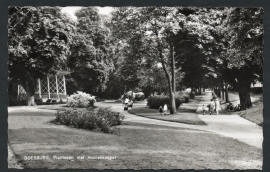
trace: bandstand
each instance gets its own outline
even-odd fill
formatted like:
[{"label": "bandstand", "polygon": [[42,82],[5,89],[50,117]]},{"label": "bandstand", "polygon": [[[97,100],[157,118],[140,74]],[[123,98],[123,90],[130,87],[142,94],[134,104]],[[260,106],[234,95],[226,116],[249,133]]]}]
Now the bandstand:
[{"label": "bandstand", "polygon": [[[38,85],[36,89],[34,97],[36,98],[34,99],[41,99],[43,103],[44,102],[50,101],[51,103],[54,99],[56,102],[63,101],[61,102],[66,102],[67,98],[66,84],[65,79],[65,75],[69,74],[71,72],[67,71],[61,70],[56,70],[56,75],[48,74],[46,78],[42,79],[38,79]],[[25,99],[26,99],[26,93],[22,86],[20,85],[18,85],[18,99],[22,100]]]}]

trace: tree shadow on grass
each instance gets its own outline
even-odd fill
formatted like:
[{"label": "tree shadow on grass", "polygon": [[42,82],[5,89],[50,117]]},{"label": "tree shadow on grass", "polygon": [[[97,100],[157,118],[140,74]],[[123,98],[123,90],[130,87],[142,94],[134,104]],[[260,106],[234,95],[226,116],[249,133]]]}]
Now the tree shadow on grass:
[{"label": "tree shadow on grass", "polygon": [[206,125],[206,123],[200,119],[196,113],[196,110],[192,109],[179,109],[177,110],[177,114],[169,115],[171,114],[165,115],[162,113],[160,114],[157,109],[153,109],[146,107],[136,107],[128,111],[130,113],[139,116],[148,118],[155,119],[172,122],[182,123],[194,125]]}]

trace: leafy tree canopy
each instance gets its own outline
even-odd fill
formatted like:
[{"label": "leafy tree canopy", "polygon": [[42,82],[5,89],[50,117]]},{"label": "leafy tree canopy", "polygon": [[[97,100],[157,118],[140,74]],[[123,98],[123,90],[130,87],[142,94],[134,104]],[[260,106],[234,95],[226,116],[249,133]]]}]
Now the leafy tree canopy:
[{"label": "leafy tree canopy", "polygon": [[65,63],[70,52],[70,48],[69,44],[72,40],[72,32],[74,32],[74,25],[70,21],[66,15],[62,14],[60,8],[54,7],[10,7],[9,12],[8,35],[9,39],[8,43],[9,57],[8,61],[9,73],[9,78],[15,82],[19,79],[21,84],[28,94],[28,98],[33,96],[35,90],[38,78],[43,78],[49,73],[54,73],[61,65]]}]

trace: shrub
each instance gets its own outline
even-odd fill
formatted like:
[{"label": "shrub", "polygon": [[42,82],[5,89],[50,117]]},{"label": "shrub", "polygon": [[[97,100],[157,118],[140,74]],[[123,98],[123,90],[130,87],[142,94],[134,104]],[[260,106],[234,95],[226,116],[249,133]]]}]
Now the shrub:
[{"label": "shrub", "polygon": [[[161,106],[164,106],[164,104],[168,104],[166,105],[170,106],[170,100],[169,96],[159,95],[155,95],[153,96],[149,96],[147,100],[148,104],[147,105],[151,108],[157,109]],[[184,97],[182,97],[176,96],[175,100],[176,108],[177,108],[185,101]]]},{"label": "shrub", "polygon": [[15,106],[22,105],[26,105],[26,101],[18,100],[17,96],[9,96],[8,106]]},{"label": "shrub", "polygon": [[111,133],[112,131],[111,127],[116,125],[120,125],[124,118],[124,116],[118,112],[114,112],[104,108],[100,108],[95,111],[95,110],[91,108],[83,109],[78,109],[71,108],[67,109],[64,109],[58,110],[56,114],[56,118],[53,121],[53,123],[66,125],[68,126],[72,126],[76,128],[81,128],[91,130],[97,129],[103,132],[107,133]]},{"label": "shrub", "polygon": [[188,103],[189,101],[189,92],[183,91],[179,91],[181,92],[177,92],[176,95],[178,97],[183,97],[184,99],[184,103]]},{"label": "shrub", "polygon": [[192,90],[189,94],[189,98],[192,99],[196,98],[195,97],[195,94]]},{"label": "shrub", "polygon": [[104,99],[99,98],[101,97],[94,96],[96,101],[97,102],[101,102],[106,100]]},{"label": "shrub", "polygon": [[135,94],[133,91],[133,97],[132,95],[132,91],[129,91],[127,92],[121,96],[121,99],[125,99],[126,98],[134,100],[135,98]]},{"label": "shrub", "polygon": [[42,103],[42,99],[40,98],[35,98],[35,103]]},{"label": "shrub", "polygon": [[145,98],[145,96],[143,92],[139,92],[135,93],[135,100],[138,101],[146,99]]},{"label": "shrub", "polygon": [[67,106],[72,107],[93,107],[95,102],[95,97],[83,92],[78,91],[78,92],[73,94],[69,97],[67,99]]},{"label": "shrub", "polygon": [[188,103],[189,101],[189,96],[184,96],[184,103]]}]

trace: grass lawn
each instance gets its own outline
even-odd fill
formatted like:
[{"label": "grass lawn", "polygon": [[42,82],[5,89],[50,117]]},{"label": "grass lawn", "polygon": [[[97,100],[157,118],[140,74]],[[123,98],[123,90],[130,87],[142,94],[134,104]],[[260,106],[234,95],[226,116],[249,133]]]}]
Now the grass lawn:
[{"label": "grass lawn", "polygon": [[132,114],[149,118],[162,120],[166,121],[170,121],[174,122],[183,123],[195,125],[206,125],[206,123],[200,119],[196,113],[196,110],[190,109],[177,109],[177,114],[171,115],[160,115],[160,114],[157,109],[152,109],[148,107],[135,107],[128,111],[128,112]]},{"label": "grass lawn", "polygon": [[[71,107],[69,107],[65,104],[60,104],[62,105],[44,105],[38,106],[38,109],[42,109],[53,110],[68,109]],[[103,108],[104,108],[108,109],[112,107],[110,106],[106,105],[108,106],[99,106]],[[75,108],[79,110],[82,109],[87,109],[83,107],[79,107],[81,108]],[[96,106],[95,106],[93,108],[95,109],[100,108]]]},{"label": "grass lawn", "polygon": [[[31,111],[23,110],[10,112],[8,119],[9,128],[8,133],[8,138],[10,146],[16,156],[24,168],[35,168],[66,169],[70,168],[77,169],[262,169],[262,153],[261,149],[250,146],[234,139],[223,137],[209,132],[180,128],[125,122],[120,126],[114,128],[114,134],[107,134],[85,130],[50,124],[49,121],[54,118],[54,112],[46,110],[39,109],[39,111]],[[41,156],[43,155],[47,156],[51,159],[43,160],[24,160],[24,156]],[[101,156],[112,156],[117,158],[110,160],[101,159],[97,160],[87,159],[88,156],[94,157]],[[61,160],[53,159],[54,156],[73,156],[75,159],[67,160]],[[84,160],[77,159],[77,156],[86,156]]]},{"label": "grass lawn", "polygon": [[69,108],[69,106],[68,108],[66,104],[59,104],[61,105],[57,104],[55,105],[39,105],[38,108],[41,109],[46,109],[53,110],[64,109]]},{"label": "grass lawn", "polygon": [[242,117],[252,122],[258,124],[256,125],[262,126],[263,122],[263,102],[255,102],[257,103],[253,103],[253,107],[244,111],[242,111],[238,114]]},{"label": "grass lawn", "polygon": [[[251,93],[251,99],[253,106],[252,108],[242,111],[237,112],[240,116],[252,122],[258,124],[256,125],[262,126],[263,120],[263,94],[261,93],[257,94],[255,93]],[[237,92],[229,92],[229,97],[230,101],[234,104],[239,104],[239,96]],[[230,112],[226,110],[221,110],[220,113],[227,114],[235,114],[235,112]],[[223,107],[225,107],[224,105]]]}]

